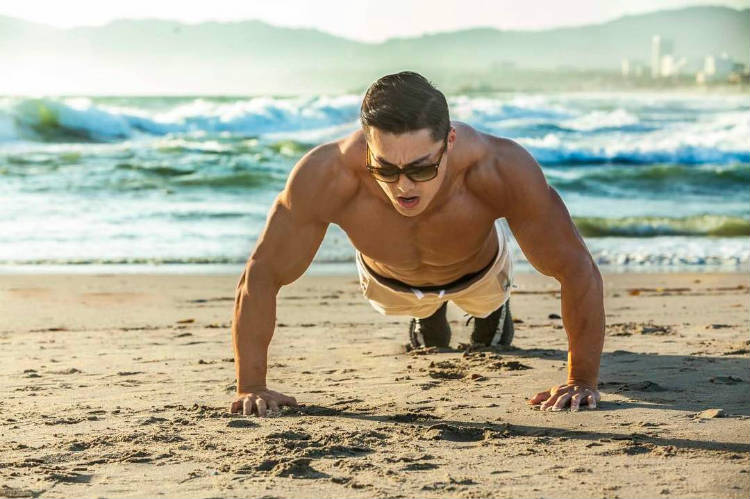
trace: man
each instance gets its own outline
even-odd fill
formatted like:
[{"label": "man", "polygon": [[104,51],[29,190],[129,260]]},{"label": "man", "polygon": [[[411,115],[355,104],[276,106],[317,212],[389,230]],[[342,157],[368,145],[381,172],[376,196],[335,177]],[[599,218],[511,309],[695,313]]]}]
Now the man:
[{"label": "man", "polygon": [[238,282],[232,328],[238,389],[230,411],[261,416],[284,405],[297,405],[295,399],[266,387],[267,351],[275,327],[277,291],[303,275],[317,251],[330,222],[344,229],[355,248],[363,294],[381,314],[411,316],[410,338],[413,346],[447,346],[451,334],[445,315],[445,304],[450,300],[474,318],[473,342],[483,344],[510,343],[512,321],[507,310],[512,274],[506,239],[495,229],[495,220],[504,217],[529,262],[539,271],[560,281],[563,319],[569,342],[567,382],[538,393],[527,402],[548,409],[595,407],[600,398],[597,383],[604,333],[603,285],[601,275],[556,191],[548,185],[540,167],[530,154],[516,142],[480,132],[463,123],[450,120],[446,98],[423,77],[410,71],[381,77],[368,89],[361,107],[361,129],[344,138],[314,147],[299,160],[271,208],[265,226]]}]

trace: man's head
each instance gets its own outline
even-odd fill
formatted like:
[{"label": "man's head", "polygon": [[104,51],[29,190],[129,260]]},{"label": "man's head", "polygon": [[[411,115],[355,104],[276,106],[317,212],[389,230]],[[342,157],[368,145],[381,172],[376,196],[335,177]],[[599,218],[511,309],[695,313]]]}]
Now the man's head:
[{"label": "man's head", "polygon": [[[412,172],[411,178],[402,172],[395,182],[384,181],[389,177],[375,175],[375,179],[388,196],[398,212],[406,216],[416,216],[425,210],[437,193],[446,175],[448,152],[452,148],[455,134],[451,127],[447,103],[443,94],[435,88],[422,76],[413,72],[406,71],[385,76],[373,83],[366,92],[361,108],[360,119],[368,145],[369,153],[367,160],[373,171],[393,172],[395,168]],[[429,178],[429,168],[418,173],[414,167],[437,163],[434,179],[418,181],[422,178]]]}]

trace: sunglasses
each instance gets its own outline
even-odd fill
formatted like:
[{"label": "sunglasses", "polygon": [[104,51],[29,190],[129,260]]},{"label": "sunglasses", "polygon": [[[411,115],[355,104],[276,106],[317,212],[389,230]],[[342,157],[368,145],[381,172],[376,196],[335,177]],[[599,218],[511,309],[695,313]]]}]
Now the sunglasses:
[{"label": "sunglasses", "polygon": [[431,180],[435,178],[444,153],[447,148],[447,135],[446,137],[437,162],[429,164],[408,166],[402,169],[395,166],[378,167],[370,164],[370,154],[369,145],[366,140],[366,167],[370,173],[378,180],[389,183],[393,183],[398,181],[401,174],[405,174],[409,179],[415,182],[423,182]]}]

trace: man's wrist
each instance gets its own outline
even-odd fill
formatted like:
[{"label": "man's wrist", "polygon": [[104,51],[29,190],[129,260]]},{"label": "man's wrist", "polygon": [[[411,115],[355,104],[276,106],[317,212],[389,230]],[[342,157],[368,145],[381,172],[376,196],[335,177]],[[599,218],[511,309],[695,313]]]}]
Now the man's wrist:
[{"label": "man's wrist", "polygon": [[265,383],[257,383],[253,384],[237,384],[237,394],[258,392],[267,390],[267,387]]},{"label": "man's wrist", "polygon": [[597,390],[598,388],[598,381],[594,381],[577,379],[568,379],[566,384],[571,385],[576,385],[583,386],[587,388]]},{"label": "man's wrist", "polygon": [[570,348],[567,358],[568,362],[567,379],[567,384],[581,384],[593,389],[597,389],[598,385],[598,379],[601,355],[588,354],[580,351],[575,352]]}]

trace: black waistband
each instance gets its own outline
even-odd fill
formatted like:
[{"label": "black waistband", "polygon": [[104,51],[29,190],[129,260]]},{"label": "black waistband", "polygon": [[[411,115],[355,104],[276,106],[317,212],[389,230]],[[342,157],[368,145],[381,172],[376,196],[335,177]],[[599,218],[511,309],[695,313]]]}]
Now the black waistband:
[{"label": "black waistband", "polygon": [[393,278],[382,276],[373,271],[365,262],[362,258],[362,263],[369,272],[387,284],[401,286],[426,292],[438,291],[451,288],[465,283],[488,270],[494,262],[500,249],[498,248],[490,262],[479,270],[462,276],[455,280],[449,283],[441,285],[423,286],[414,286],[399,280]]}]

